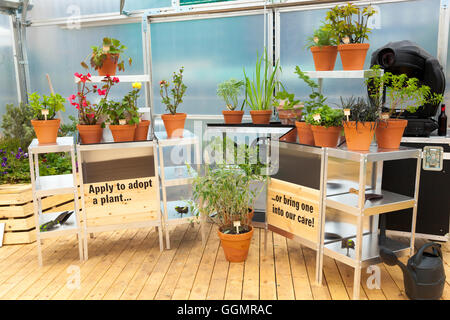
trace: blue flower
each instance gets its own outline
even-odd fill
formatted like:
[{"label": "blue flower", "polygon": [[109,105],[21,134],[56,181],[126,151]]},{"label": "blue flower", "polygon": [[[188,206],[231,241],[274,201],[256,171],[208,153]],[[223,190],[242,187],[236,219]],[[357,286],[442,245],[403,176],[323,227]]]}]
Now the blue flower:
[{"label": "blue flower", "polygon": [[22,148],[20,147],[19,146],[18,150],[21,154],[22,152]]},{"label": "blue flower", "polygon": [[7,162],[8,158],[7,160],[7,157],[4,157],[2,158],[4,162]]},{"label": "blue flower", "polygon": [[18,153],[15,155],[16,159],[20,160],[21,159],[21,155],[22,154]]},{"label": "blue flower", "polygon": [[6,163],[3,162],[2,165],[3,168],[6,167]]}]

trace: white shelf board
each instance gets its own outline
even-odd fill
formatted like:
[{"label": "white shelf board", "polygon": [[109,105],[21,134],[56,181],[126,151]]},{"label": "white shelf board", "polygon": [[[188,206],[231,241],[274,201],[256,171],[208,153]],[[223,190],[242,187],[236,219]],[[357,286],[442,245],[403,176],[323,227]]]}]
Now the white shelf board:
[{"label": "white shelf board", "polygon": [[376,75],[373,71],[369,69],[370,70],[347,70],[349,71],[344,70],[322,71],[306,71],[305,74],[312,78],[322,79],[327,78],[335,78],[339,79],[346,78],[360,79],[371,76]]},{"label": "white shelf board", "polygon": [[74,139],[71,135],[70,137],[58,137],[56,143],[50,144],[39,144],[38,140],[34,138],[29,146],[29,152],[35,154],[43,153],[64,152],[70,152],[74,145]]},{"label": "white shelf board", "polygon": [[[192,174],[189,173],[187,166],[170,166],[164,168],[165,179],[164,186],[168,187],[184,185],[192,183],[192,179],[198,174],[192,167],[191,169]],[[159,168],[160,173],[161,175],[161,168]]]},{"label": "white shelf board", "polygon": [[39,177],[36,180],[36,196],[39,197],[54,195],[59,194],[66,194],[74,192],[74,182],[72,174],[67,174],[63,175],[55,175]]},{"label": "white shelf board", "polygon": [[183,131],[183,137],[181,138],[168,138],[167,136],[167,132],[165,131],[161,131],[155,132],[155,135],[158,140],[159,145],[164,147],[165,146],[187,145],[195,144],[199,142],[199,138],[190,131],[185,129]]},{"label": "white shelf board", "polygon": [[[119,78],[121,84],[122,83],[145,82],[150,82],[150,76],[148,75],[116,75],[110,77],[115,77]],[[92,76],[91,79],[91,83],[101,83],[102,81],[105,77],[103,76]],[[75,77],[74,78],[75,83],[76,83],[80,82],[79,78]]]},{"label": "white shelf board", "polygon": [[[76,215],[73,212],[66,222],[62,225],[57,225],[52,229],[48,231],[39,231],[42,239],[46,238],[59,236],[65,234],[74,234],[79,232],[78,227]],[[62,212],[56,212],[54,213],[44,213],[39,215],[39,227],[44,224],[57,218]]]}]

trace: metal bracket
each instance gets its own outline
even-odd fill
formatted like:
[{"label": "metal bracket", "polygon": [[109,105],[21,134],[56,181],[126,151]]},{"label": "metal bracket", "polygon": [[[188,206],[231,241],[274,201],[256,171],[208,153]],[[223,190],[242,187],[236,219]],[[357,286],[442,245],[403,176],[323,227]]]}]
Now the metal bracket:
[{"label": "metal bracket", "polygon": [[437,146],[425,146],[423,150],[423,170],[430,171],[442,171],[443,167],[444,154],[444,150],[443,147]]}]

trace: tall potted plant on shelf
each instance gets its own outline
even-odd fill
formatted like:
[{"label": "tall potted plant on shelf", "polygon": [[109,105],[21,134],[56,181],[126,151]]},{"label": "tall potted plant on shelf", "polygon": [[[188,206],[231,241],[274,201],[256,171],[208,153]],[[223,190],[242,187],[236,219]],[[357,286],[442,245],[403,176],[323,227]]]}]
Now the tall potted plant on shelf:
[{"label": "tall potted plant on shelf", "polygon": [[266,51],[262,57],[257,57],[255,73],[252,80],[248,77],[244,68],[244,72],[246,91],[246,103],[251,109],[250,113],[254,124],[269,124],[272,114],[272,107],[274,98],[273,94],[278,82],[276,79],[276,75],[279,69],[279,61],[276,62],[274,67],[268,57]]},{"label": "tall potted plant on shelf", "polygon": [[343,111],[339,109],[334,109],[325,104],[312,110],[310,114],[309,113],[305,121],[310,124],[314,137],[315,145],[322,147],[337,147],[342,129],[342,122],[344,115]]},{"label": "tall potted plant on shelf", "polygon": [[55,119],[56,113],[59,111],[65,111],[65,107],[64,104],[65,100],[60,94],[52,94],[49,96],[43,95],[42,97],[36,92],[29,96],[29,106],[33,112],[33,119],[31,122],[38,140],[40,144],[47,144],[56,143],[57,136],[60,125],[60,119]]},{"label": "tall potted plant on shelf", "polygon": [[186,113],[176,113],[179,106],[183,101],[182,99],[186,91],[187,87],[183,82],[183,77],[184,67],[181,67],[178,73],[174,72],[173,75],[173,87],[170,91],[170,95],[168,89],[170,85],[169,81],[164,80],[160,81],[160,94],[162,98],[162,102],[165,104],[168,114],[163,114],[162,117],[167,134],[168,138],[179,138],[183,137],[183,132],[186,119],[187,116]]},{"label": "tall potted plant on shelf", "polygon": [[307,43],[307,47],[312,53],[316,71],[329,71],[334,70],[335,63],[337,56],[337,48],[336,41],[331,30],[327,29],[324,24],[314,31],[313,36],[308,38]]},{"label": "tall potted plant on shelf", "polygon": [[245,99],[241,106],[240,110],[236,110],[238,106],[238,97],[242,90],[244,86],[244,82],[232,78],[219,84],[217,88],[217,95],[225,101],[227,110],[223,110],[222,112],[226,124],[237,124],[241,123],[244,114],[243,107],[244,109]]},{"label": "tall potted plant on shelf", "polygon": [[[138,113],[139,108],[138,107],[137,100],[139,96],[139,93],[143,85],[139,82],[133,82],[132,85],[132,90],[123,98],[122,102],[125,106],[125,108],[134,110],[135,113]],[[137,124],[135,134],[135,141],[143,141],[147,140],[150,121],[148,120],[141,119],[141,116],[139,116],[139,121]]]},{"label": "tall potted plant on shelf", "polygon": [[344,70],[359,70],[363,69],[366,56],[370,45],[363,42],[368,39],[368,34],[372,31],[368,26],[368,19],[376,14],[376,10],[370,5],[362,9],[350,3],[346,5],[340,6],[338,5],[327,12],[325,30],[331,32],[337,40],[338,44],[338,51],[340,54],[343,67]]},{"label": "tall potted plant on shelf", "polygon": [[[85,69],[89,69],[89,68],[86,62],[89,59],[91,67],[98,71],[99,76],[112,76],[116,75],[117,68],[121,71],[125,71],[125,63],[123,58],[125,50],[128,49],[118,40],[113,38],[105,37],[103,41],[101,46],[91,46],[92,52],[85,59],[81,64]],[[132,62],[132,58],[127,58],[128,62],[131,67]]]}]

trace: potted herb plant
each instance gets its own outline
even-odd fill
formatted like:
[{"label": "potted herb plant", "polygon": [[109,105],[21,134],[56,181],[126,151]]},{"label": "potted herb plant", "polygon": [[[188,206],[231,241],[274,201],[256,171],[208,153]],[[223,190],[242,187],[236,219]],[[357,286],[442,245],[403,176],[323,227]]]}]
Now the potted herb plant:
[{"label": "potted herb plant", "polygon": [[[113,38],[105,37],[103,41],[101,46],[92,46],[92,53],[89,54],[81,64],[84,68],[88,69],[89,68],[86,62],[89,58],[91,67],[95,68],[98,72],[99,76],[112,76],[116,75],[117,67],[121,71],[125,71],[125,66],[124,59],[122,58],[127,47],[122,44],[119,40]],[[132,58],[127,58],[129,65],[133,64],[132,63]]]},{"label": "potted herb plant", "polygon": [[173,75],[173,87],[170,91],[170,95],[168,89],[170,85],[168,81],[164,80],[160,81],[160,94],[162,98],[162,102],[166,105],[166,110],[170,113],[161,115],[167,134],[168,138],[180,138],[183,136],[183,132],[186,119],[187,116],[186,113],[177,113],[177,109],[182,102],[183,102],[182,98],[186,91],[187,87],[183,82],[183,75],[184,67],[181,67],[178,73],[174,72]]},{"label": "potted herb plant", "polygon": [[301,118],[302,112],[304,106],[301,104],[300,100],[295,100],[295,95],[287,92],[283,86],[283,90],[278,92],[275,97],[275,104],[277,107],[278,116],[282,124],[287,125],[294,125],[297,118]]},{"label": "potted herb plant", "polygon": [[327,71],[334,70],[335,63],[337,56],[337,48],[336,41],[331,30],[328,29],[323,25],[314,31],[313,36],[308,38],[307,47],[312,53],[316,71]]},{"label": "potted herb plant", "polygon": [[29,106],[33,112],[33,119],[31,122],[38,140],[40,144],[47,144],[56,143],[57,136],[60,125],[60,119],[55,119],[56,113],[59,111],[65,111],[65,107],[64,104],[65,100],[60,94],[52,94],[49,96],[43,95],[42,97],[36,92],[29,96]]},{"label": "potted herb plant", "polygon": [[336,6],[327,12],[325,29],[333,34],[338,43],[338,50],[340,54],[343,67],[344,70],[359,70],[363,69],[366,56],[370,45],[363,42],[368,39],[368,34],[372,31],[368,26],[368,19],[376,14],[376,10],[370,5],[361,9],[349,2],[346,6]]},{"label": "potted herb plant", "polygon": [[311,113],[306,117],[306,122],[310,124],[314,137],[315,145],[322,147],[336,147],[339,141],[339,139],[342,129],[342,122],[344,115],[343,111],[339,109],[334,109],[323,103],[320,107],[313,109]]},{"label": "potted herb plant", "polygon": [[346,99],[341,97],[341,106],[344,111],[344,119],[343,124],[347,146],[349,150],[362,151],[368,151],[371,143],[374,137],[376,126],[379,119],[379,111],[376,105],[370,101],[366,101],[360,97],[356,98],[352,97]]},{"label": "potted herb plant", "polygon": [[[276,79],[276,75],[279,68],[279,61],[273,66],[266,53],[261,58],[257,57],[255,73],[252,81],[247,75],[244,68],[244,72],[246,91],[246,103],[251,109],[250,113],[254,124],[269,124],[272,114],[272,107],[274,98],[273,94],[278,82]],[[264,62],[264,70],[262,65]]]},{"label": "potted herb plant", "polygon": [[245,82],[234,79],[230,79],[219,84],[217,88],[217,95],[225,101],[227,110],[223,110],[222,112],[226,124],[237,124],[241,123],[244,113],[243,109],[245,100],[243,102],[239,111],[235,109],[238,107],[238,97],[241,92]]}]

